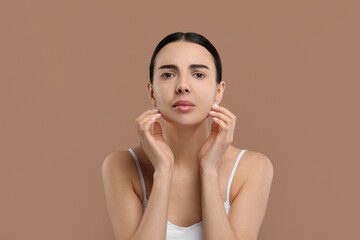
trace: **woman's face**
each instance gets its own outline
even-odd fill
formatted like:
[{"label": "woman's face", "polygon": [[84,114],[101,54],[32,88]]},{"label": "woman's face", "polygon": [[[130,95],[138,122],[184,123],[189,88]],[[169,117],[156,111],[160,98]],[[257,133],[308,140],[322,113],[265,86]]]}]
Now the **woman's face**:
[{"label": "woman's face", "polygon": [[[194,43],[183,41],[176,41],[168,44],[161,49],[155,59],[153,78],[153,84],[148,83],[148,89],[150,98],[155,107],[159,109],[164,119],[168,121],[184,125],[190,125],[199,123],[207,118],[209,111],[214,103],[220,103],[225,86],[224,82],[216,84],[216,69],[213,57],[207,49],[200,45]],[[191,102],[195,105],[190,110],[182,111],[179,108],[173,107],[174,103],[179,100],[186,100]]]}]

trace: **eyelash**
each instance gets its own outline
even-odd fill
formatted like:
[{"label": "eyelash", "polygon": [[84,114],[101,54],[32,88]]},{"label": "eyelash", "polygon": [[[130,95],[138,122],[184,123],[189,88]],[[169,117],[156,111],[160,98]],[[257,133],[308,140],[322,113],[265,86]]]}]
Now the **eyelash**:
[{"label": "eyelash", "polygon": [[[166,77],[164,77],[164,75],[169,74],[173,74],[171,73],[165,73],[161,75],[161,78],[169,79]],[[194,73],[196,74],[200,74],[204,77],[200,77],[200,79],[207,77],[202,73]]]}]

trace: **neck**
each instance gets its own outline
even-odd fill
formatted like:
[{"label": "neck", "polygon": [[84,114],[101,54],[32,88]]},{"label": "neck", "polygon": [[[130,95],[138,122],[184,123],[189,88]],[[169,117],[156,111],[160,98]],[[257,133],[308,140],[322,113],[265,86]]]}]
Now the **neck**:
[{"label": "neck", "polygon": [[196,172],[199,168],[199,160],[198,156],[202,146],[205,141],[210,134],[211,120],[210,116],[203,121],[196,125],[190,125],[188,126],[175,124],[164,120],[163,136],[169,145],[174,155],[174,167],[175,169],[179,168],[194,169]]}]

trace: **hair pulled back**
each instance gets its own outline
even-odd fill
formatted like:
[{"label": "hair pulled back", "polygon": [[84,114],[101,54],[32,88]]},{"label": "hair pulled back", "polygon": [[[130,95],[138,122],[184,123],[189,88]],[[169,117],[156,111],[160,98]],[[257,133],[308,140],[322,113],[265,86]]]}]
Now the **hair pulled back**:
[{"label": "hair pulled back", "polygon": [[172,42],[181,41],[185,41],[195,43],[200,45],[206,48],[212,55],[213,56],[216,69],[216,81],[218,85],[221,82],[222,78],[222,67],[220,57],[216,49],[208,39],[207,39],[203,36],[197,33],[193,32],[186,32],[188,33],[180,32],[176,32],[166,36],[166,37],[162,39],[156,47],[153,53],[151,60],[149,69],[150,79],[150,83],[153,84],[153,73],[154,69],[155,59],[159,51],[166,45]]}]

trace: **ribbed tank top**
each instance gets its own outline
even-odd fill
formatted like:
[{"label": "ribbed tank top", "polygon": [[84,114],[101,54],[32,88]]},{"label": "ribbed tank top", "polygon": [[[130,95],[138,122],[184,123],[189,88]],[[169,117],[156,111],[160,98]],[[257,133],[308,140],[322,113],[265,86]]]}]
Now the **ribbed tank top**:
[{"label": "ribbed tank top", "polygon": [[[186,227],[179,226],[174,224],[167,220],[167,227],[166,240],[178,240],[182,239],[191,240],[203,240],[203,234],[202,221],[201,221],[190,226]],[[225,210],[227,215],[228,215],[230,209],[230,205],[229,200],[232,181],[239,162],[242,156],[247,150],[243,149],[238,155],[232,170],[228,181],[227,190],[226,200],[224,203]],[[143,194],[143,202],[142,206],[144,211],[145,211],[148,201],[146,197],[146,192],[145,183],[138,159],[134,152],[130,147],[129,151],[133,157],[135,161],[137,167],[141,182]]]}]

